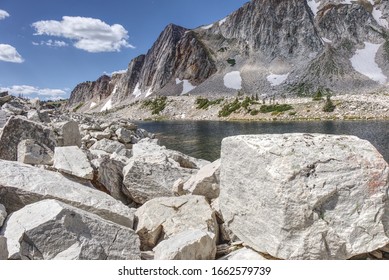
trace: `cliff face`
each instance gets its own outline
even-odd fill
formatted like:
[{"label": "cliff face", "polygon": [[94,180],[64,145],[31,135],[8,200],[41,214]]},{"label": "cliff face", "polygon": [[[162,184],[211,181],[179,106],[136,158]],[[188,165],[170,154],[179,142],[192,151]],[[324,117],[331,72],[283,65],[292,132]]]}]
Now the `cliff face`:
[{"label": "cliff face", "polygon": [[386,85],[389,80],[389,1],[383,0],[379,1],[365,0],[353,1],[341,0],[252,0],[227,17],[210,25],[191,30],[171,24],[166,27],[147,54],[133,59],[130,63],[126,73],[114,75],[111,79],[106,77],[95,82],[79,84],[73,92],[69,103],[72,107],[79,102],[93,100],[97,101],[109,97],[113,105],[132,100],[146,98],[153,95],[178,95],[187,93],[202,95],[229,95],[241,91],[248,94],[272,95],[277,94],[294,94],[311,95],[319,88],[327,88],[336,93],[354,93],[370,91]]}]

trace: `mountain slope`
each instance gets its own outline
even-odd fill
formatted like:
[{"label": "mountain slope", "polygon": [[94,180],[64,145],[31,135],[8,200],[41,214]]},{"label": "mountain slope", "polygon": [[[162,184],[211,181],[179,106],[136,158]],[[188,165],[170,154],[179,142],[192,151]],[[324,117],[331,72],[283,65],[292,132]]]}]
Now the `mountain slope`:
[{"label": "mountain slope", "polygon": [[[389,73],[389,24],[388,1],[380,0],[336,1],[324,0],[252,0],[226,18],[212,24],[191,30],[171,24],[166,27],[148,53],[132,60],[126,73],[112,76],[106,87],[101,87],[101,93],[93,87],[77,86],[73,92],[68,107],[76,107],[81,100],[101,104],[94,109],[98,110],[106,103],[120,104],[157,95],[178,95],[187,94],[208,96],[235,95],[239,91],[249,95],[258,94],[266,96],[291,94],[312,95],[319,88],[327,88],[336,93],[354,93],[371,91],[387,85]],[[104,101],[100,101],[102,97],[107,97]],[[89,110],[89,103],[84,107]]]}]

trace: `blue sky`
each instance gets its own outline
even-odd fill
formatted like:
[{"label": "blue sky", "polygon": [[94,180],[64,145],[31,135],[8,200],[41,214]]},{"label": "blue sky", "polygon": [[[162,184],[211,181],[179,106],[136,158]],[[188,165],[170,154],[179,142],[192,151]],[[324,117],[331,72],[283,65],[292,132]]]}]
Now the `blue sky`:
[{"label": "blue sky", "polygon": [[204,24],[208,24],[223,18],[244,4],[247,0],[100,0],[86,1],[76,0],[0,0],[0,91],[7,90],[16,95],[21,93],[30,98],[38,97],[42,99],[67,98],[72,90],[78,83],[89,80],[95,80],[103,74],[125,69],[132,58],[142,53],[146,53],[166,25],[173,23],[189,28],[194,28]]}]

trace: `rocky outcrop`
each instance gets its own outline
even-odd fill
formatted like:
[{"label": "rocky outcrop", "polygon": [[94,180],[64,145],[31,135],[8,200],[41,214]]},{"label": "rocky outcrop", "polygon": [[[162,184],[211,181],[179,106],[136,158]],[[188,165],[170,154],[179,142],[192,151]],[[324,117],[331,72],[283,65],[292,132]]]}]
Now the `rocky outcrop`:
[{"label": "rocky outcrop", "polygon": [[347,259],[360,254],[373,251],[389,243],[388,224],[389,205],[387,200],[389,167],[382,157],[370,143],[353,136],[340,136],[301,134],[279,135],[238,136],[224,139],[222,144],[221,183],[220,206],[224,219],[230,230],[249,246],[260,252],[282,259]]},{"label": "rocky outcrop", "polygon": [[9,253],[8,259],[37,260],[49,260],[53,259],[62,260],[139,260],[140,256],[139,245],[140,245],[139,238],[132,229],[115,224],[93,214],[54,200],[46,200],[26,206],[10,215],[0,233],[7,238],[7,245]]},{"label": "rocky outcrop", "polygon": [[183,197],[157,198],[147,202],[136,211],[136,217],[138,221],[136,228],[136,232],[140,236],[142,248],[144,250],[152,249],[161,241],[169,238],[175,235],[191,229],[197,229],[215,234],[215,242],[217,241],[218,233],[218,227],[214,211],[210,207],[204,197],[198,196],[181,196]]},{"label": "rocky outcrop", "polygon": [[163,241],[156,246],[153,250],[155,253],[154,259],[157,260],[211,260],[215,259],[216,251],[216,246],[212,235],[214,234],[199,230],[189,230],[173,236],[168,239]]},{"label": "rocky outcrop", "polygon": [[53,151],[56,144],[54,136],[53,131],[39,123],[29,121],[21,117],[11,117],[6,124],[0,133],[0,159],[13,161],[17,161],[17,149],[19,142],[23,140],[32,139],[37,141],[45,145]]},{"label": "rocky outcrop", "polygon": [[93,188],[82,185],[71,180],[58,173],[44,170],[15,162],[5,161],[0,161],[0,201],[6,208],[9,213],[14,212],[29,204],[48,199],[55,199],[81,209],[100,216],[103,218],[128,227],[132,228],[133,224],[133,210],[124,205],[108,195]]}]

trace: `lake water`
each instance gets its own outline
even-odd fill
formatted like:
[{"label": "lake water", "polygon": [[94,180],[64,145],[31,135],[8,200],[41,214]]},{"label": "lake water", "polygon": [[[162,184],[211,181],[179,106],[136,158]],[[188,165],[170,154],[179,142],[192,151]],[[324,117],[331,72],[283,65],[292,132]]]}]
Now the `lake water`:
[{"label": "lake water", "polygon": [[139,126],[150,132],[155,133],[161,144],[171,149],[177,150],[197,158],[202,158],[212,161],[218,159],[220,155],[221,140],[226,137],[230,136],[246,134],[267,134],[300,133],[318,133],[333,134],[354,135],[371,142],[380,152],[389,163],[389,121],[333,121],[311,122],[230,122],[204,121],[161,121],[159,122],[138,122]]}]

